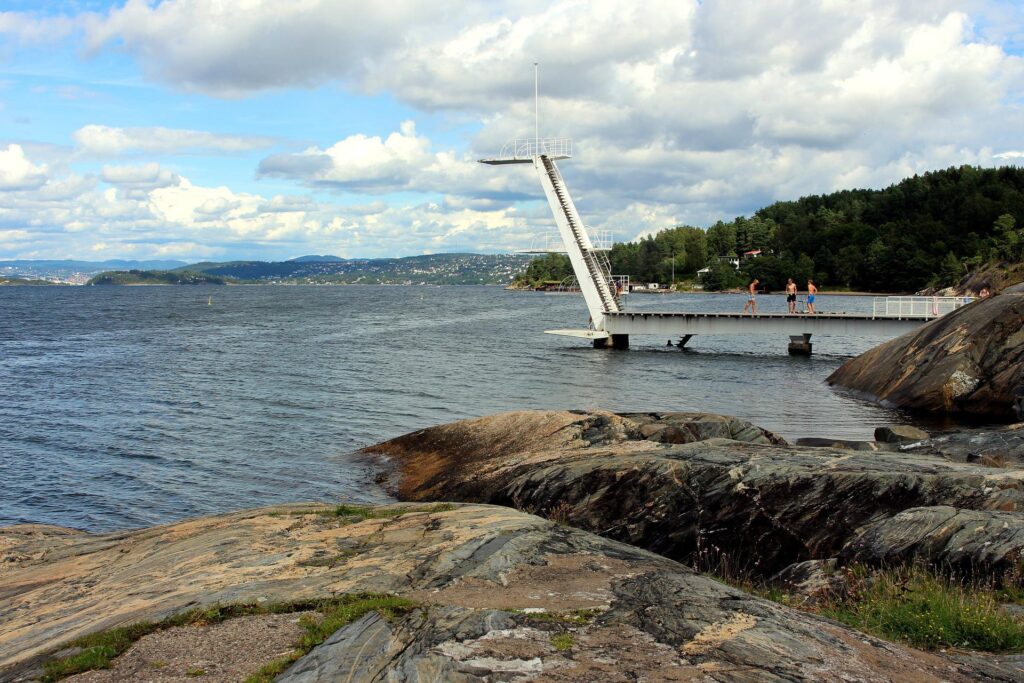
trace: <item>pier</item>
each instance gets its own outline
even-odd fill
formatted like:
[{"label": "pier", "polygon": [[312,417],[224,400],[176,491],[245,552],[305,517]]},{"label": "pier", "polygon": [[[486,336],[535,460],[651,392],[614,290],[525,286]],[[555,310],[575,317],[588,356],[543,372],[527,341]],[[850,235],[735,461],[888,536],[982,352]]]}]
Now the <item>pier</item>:
[{"label": "pier", "polygon": [[790,354],[811,355],[811,335],[867,335],[893,338],[969,302],[961,297],[876,297],[871,314],[828,313],[798,314],[767,313],[750,315],[731,312],[711,313],[628,311],[624,309],[618,284],[622,278],[612,274],[608,254],[610,246],[591,239],[557,166],[556,161],[570,159],[573,153],[572,139],[566,138],[544,138],[538,137],[513,140],[505,144],[497,156],[478,160],[484,164],[499,166],[521,164],[532,164],[550,206],[561,241],[562,251],[568,255],[590,316],[587,329],[547,329],[547,333],[589,340],[597,348],[628,349],[630,336],[646,335],[679,340],[677,346],[684,347],[695,335],[752,334],[776,334],[788,336]]}]

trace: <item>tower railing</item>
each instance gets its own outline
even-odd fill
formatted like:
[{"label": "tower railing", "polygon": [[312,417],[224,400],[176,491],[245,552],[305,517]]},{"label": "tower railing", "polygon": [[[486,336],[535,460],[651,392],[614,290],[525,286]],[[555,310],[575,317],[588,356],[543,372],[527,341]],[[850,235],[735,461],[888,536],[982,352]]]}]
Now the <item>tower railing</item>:
[{"label": "tower railing", "polygon": [[531,159],[542,154],[557,159],[563,159],[572,157],[572,138],[562,137],[553,137],[549,138],[518,138],[505,142],[498,157],[504,159]]}]

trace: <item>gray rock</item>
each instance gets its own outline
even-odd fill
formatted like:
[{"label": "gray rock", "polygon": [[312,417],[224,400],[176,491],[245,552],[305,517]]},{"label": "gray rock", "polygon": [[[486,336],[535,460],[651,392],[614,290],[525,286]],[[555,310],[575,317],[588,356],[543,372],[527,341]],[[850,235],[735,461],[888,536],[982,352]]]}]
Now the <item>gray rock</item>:
[{"label": "gray rock", "polygon": [[979,300],[930,322],[911,332],[874,348],[844,364],[827,379],[829,383],[848,388],[888,406],[924,411],[967,413],[1001,419],[1012,419],[1020,407],[1018,389],[1024,385],[1024,291],[1016,285],[989,299]]},{"label": "gray rock", "polygon": [[782,587],[791,595],[800,596],[804,604],[812,605],[827,599],[841,597],[847,591],[847,582],[844,574],[837,571],[837,561],[835,557],[822,560],[810,560],[790,565],[771,578],[770,584]]},{"label": "gray rock", "polygon": [[[282,681],[502,681],[540,679],[609,681],[662,680],[904,680],[911,676],[960,683],[977,679],[979,667],[877,640],[834,622],[751,596],[652,553],[505,508],[466,505],[442,510],[426,507],[345,524],[319,504],[253,510],[116,534],[76,536],[0,529],[0,547],[15,552],[0,580],[0,681],[19,680],[43,654],[74,637],[146,619],[153,620],[196,606],[242,602],[313,601],[341,593],[391,591],[422,605],[391,622],[369,614],[344,627],[282,675]],[[358,552],[332,566],[303,564],[322,550],[340,545]],[[586,609],[592,618],[568,620],[558,615]],[[554,647],[555,634],[569,641],[568,651]],[[548,611],[546,620],[534,619],[526,610]]]},{"label": "gray rock", "polygon": [[[378,447],[396,468],[396,490],[409,500],[457,500],[517,506],[702,568],[724,565],[765,578],[798,561],[839,557],[858,532],[912,508],[948,506],[962,510],[1024,512],[1020,473],[1010,469],[947,461],[916,450],[897,452],[779,446],[715,439],[684,444],[654,443],[639,436],[592,446],[571,435],[583,415],[536,411],[454,423],[393,440]],[[987,524],[979,534],[979,543],[969,545],[975,571],[991,576],[1003,572],[1003,558],[986,551],[985,542],[1003,543],[1002,530]],[[508,427],[532,435],[529,445],[521,451],[509,447]],[[640,433],[623,415],[619,433]],[[945,543],[940,529],[934,530],[937,545]],[[928,546],[922,541],[918,555]]]},{"label": "gray rock", "polygon": [[961,429],[957,431],[933,436],[927,440],[910,445],[916,452],[928,453],[955,461],[976,463],[994,467],[1002,467],[1014,469],[1024,468],[1024,422],[1000,427],[990,427],[971,429]]},{"label": "gray rock", "polygon": [[981,572],[997,580],[1013,573],[1024,553],[1024,514],[991,510],[960,510],[946,505],[908,509],[866,527],[846,545],[841,554],[842,562],[857,561],[882,566],[913,563],[918,561],[951,569],[961,576],[969,576]]},{"label": "gray rock", "polygon": [[876,428],[874,434],[875,440],[884,443],[898,443],[915,442],[925,440],[929,438],[929,433],[923,430],[907,425],[891,425]]},{"label": "gray rock", "polygon": [[818,437],[807,437],[797,439],[795,446],[822,448],[847,449],[861,451],[879,451],[886,450],[891,451],[896,450],[892,444],[873,441],[864,441],[833,439]]}]

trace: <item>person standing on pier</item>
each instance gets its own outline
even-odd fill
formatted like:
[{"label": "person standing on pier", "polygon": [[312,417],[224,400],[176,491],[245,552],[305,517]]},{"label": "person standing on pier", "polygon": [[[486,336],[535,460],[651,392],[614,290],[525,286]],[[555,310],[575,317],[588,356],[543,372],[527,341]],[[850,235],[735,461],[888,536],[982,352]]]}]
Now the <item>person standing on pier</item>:
[{"label": "person standing on pier", "polygon": [[814,306],[817,291],[818,291],[813,281],[809,279],[808,282],[807,311],[811,315],[816,313]]},{"label": "person standing on pier", "polygon": [[797,287],[793,279],[789,277],[786,287],[786,298],[789,314],[796,314]]},{"label": "person standing on pier", "polygon": [[749,308],[752,315],[756,314],[756,288],[759,283],[759,280],[755,278],[751,282],[748,287],[748,299],[744,306],[743,313],[745,314]]}]

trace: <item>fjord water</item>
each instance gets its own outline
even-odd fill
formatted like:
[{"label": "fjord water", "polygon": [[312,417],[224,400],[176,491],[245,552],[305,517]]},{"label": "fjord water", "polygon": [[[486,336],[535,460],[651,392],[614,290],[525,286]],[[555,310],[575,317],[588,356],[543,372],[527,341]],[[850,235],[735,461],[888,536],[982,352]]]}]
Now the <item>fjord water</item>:
[{"label": "fjord water", "polygon": [[[846,359],[882,341],[876,338],[814,337],[814,357],[788,357],[784,336],[695,337],[686,351],[665,347],[666,339],[632,338],[629,352],[594,350],[584,341],[542,334],[545,329],[585,326],[587,315],[580,296],[519,293],[492,287],[285,286],[191,287],[0,287],[0,525],[32,521],[92,530],[132,527],[277,502],[313,500],[389,501],[374,481],[375,465],[352,454],[362,446],[441,422],[523,408],[598,408],[616,411],[706,411],[740,416],[785,435],[868,438],[877,424],[907,419],[903,416],[828,388],[822,381]],[[628,308],[674,310],[742,310],[741,295],[631,295]],[[822,296],[821,310],[870,311],[871,299]],[[785,311],[783,297],[760,297],[761,310]]]}]

